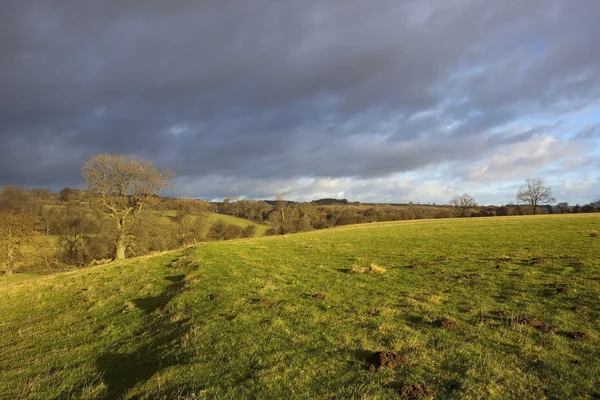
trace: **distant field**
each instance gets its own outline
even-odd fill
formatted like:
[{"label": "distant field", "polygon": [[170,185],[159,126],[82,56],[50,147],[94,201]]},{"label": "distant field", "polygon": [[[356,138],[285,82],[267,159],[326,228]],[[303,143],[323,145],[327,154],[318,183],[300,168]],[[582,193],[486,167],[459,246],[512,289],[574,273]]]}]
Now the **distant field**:
[{"label": "distant field", "polygon": [[[256,236],[263,236],[270,227],[269,225],[257,223],[253,221],[245,219],[217,213],[209,213],[208,218],[209,223],[213,223],[219,220],[223,220],[226,224],[230,224],[237,225],[243,227],[250,225],[256,226]],[[167,217],[171,217],[175,215],[175,212],[165,211],[161,213]]]},{"label": "distant field", "polygon": [[183,250],[51,276],[0,278],[0,398],[37,399],[65,398],[264,399],[378,399],[419,398],[488,399],[594,398],[600,395],[600,236],[590,234],[600,230],[600,214],[430,220],[359,225],[293,235],[208,243]]},{"label": "distant field", "polygon": [[209,213],[209,220],[212,224],[218,220],[223,220],[227,224],[240,225],[238,226],[245,227],[251,225],[257,226],[255,236],[264,236],[265,232],[271,227],[269,225],[257,223],[256,222],[245,219],[222,214],[214,213]]}]

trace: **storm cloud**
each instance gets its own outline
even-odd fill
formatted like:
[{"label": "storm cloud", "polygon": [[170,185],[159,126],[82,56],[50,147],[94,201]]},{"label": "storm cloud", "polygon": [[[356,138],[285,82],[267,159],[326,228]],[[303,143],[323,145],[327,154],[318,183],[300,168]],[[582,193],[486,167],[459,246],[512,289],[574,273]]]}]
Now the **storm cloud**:
[{"label": "storm cloud", "polygon": [[442,201],[468,190],[489,202],[508,202],[515,183],[533,175],[548,179],[568,201],[589,201],[600,195],[597,128],[600,118],[600,2],[594,0],[381,0],[131,1],[11,0],[0,3],[0,183],[58,188],[80,186],[79,166],[89,157],[100,152],[132,154],[145,157],[176,172],[178,193],[204,198],[239,197],[265,198],[280,194],[300,200],[329,196],[375,201]]}]

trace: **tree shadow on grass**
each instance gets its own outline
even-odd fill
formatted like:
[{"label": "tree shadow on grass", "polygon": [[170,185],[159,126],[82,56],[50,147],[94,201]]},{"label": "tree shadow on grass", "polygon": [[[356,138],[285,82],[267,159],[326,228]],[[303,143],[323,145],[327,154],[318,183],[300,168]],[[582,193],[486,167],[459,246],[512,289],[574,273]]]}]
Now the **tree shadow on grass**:
[{"label": "tree shadow on grass", "polygon": [[166,306],[173,298],[183,291],[185,284],[184,279],[186,275],[175,275],[164,278],[173,282],[173,283],[166,288],[164,292],[157,296],[135,299],[133,301],[136,307],[148,313],[151,313],[162,307]]},{"label": "tree shadow on grass", "polygon": [[184,319],[175,321],[172,315],[168,312],[166,307],[172,299],[186,290],[185,275],[176,275],[165,278],[173,282],[158,296],[136,299],[133,303],[148,314],[146,325],[136,333],[136,336],[152,338],[132,351],[125,352],[111,351],[102,354],[96,361],[98,371],[103,374],[103,379],[107,387],[106,398],[117,399],[125,397],[129,390],[137,384],[148,380],[157,372],[169,366],[187,364],[190,356],[180,349],[180,339],[189,329],[188,320]]}]

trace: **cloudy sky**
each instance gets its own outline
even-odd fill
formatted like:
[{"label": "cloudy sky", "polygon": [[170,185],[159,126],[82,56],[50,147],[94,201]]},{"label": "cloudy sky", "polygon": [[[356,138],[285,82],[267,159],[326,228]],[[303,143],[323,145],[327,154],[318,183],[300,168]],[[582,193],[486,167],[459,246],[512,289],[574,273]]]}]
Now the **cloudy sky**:
[{"label": "cloudy sky", "polygon": [[584,204],[600,197],[600,0],[242,0],[162,1],[5,0],[0,3],[0,183],[57,189],[82,186],[79,170],[84,161],[100,151],[146,157],[176,173],[176,194],[213,199],[228,197],[272,198],[279,194],[294,201],[330,197],[386,202],[447,202],[452,196],[468,192],[485,205],[514,202],[515,192],[527,177],[540,177],[550,184],[558,201]]}]

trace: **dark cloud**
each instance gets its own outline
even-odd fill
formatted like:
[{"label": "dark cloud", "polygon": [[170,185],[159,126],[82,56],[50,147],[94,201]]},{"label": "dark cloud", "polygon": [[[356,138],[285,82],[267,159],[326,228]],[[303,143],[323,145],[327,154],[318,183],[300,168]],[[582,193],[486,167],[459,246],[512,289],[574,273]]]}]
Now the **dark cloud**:
[{"label": "dark cloud", "polygon": [[[600,97],[600,3],[595,0],[506,0],[477,0],[271,1],[105,1],[55,0],[6,1],[0,6],[0,183],[57,187],[80,184],[79,167],[86,158],[98,152],[125,153],[148,157],[178,173],[189,195],[219,198],[233,192],[220,183],[238,187],[239,196],[275,192],[274,186],[306,177],[322,179],[356,178],[357,186],[345,185],[345,194],[360,191],[364,180],[382,178],[450,163],[459,163],[457,179],[468,179],[471,166],[490,158],[500,178],[509,164],[495,156],[499,151],[562,134],[558,126],[568,113],[597,104]],[[596,140],[595,127],[569,140]],[[518,132],[508,126],[527,120],[536,120]],[[384,190],[404,196],[406,190],[392,185]],[[269,189],[256,191],[243,182],[260,183]],[[538,166],[548,162],[548,155],[539,155],[540,162],[526,164]],[[324,187],[300,185],[319,194]]]}]

